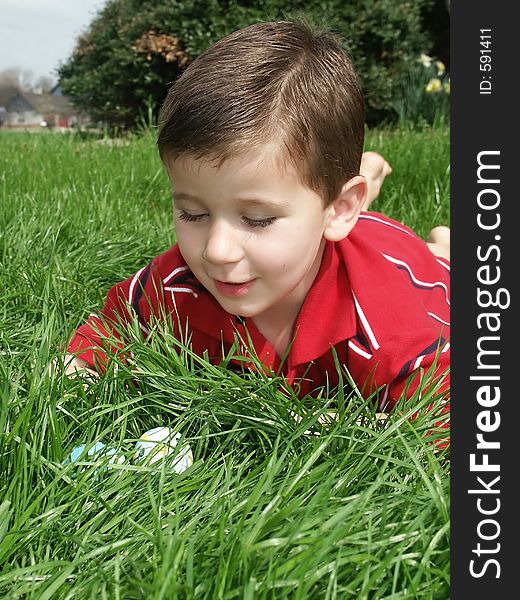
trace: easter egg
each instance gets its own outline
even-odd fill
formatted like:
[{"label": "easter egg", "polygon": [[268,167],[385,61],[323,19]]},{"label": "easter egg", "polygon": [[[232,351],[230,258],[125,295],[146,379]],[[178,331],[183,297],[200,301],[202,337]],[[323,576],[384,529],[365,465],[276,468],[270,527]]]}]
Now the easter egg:
[{"label": "easter egg", "polygon": [[153,464],[175,454],[171,459],[171,466],[177,473],[181,473],[191,466],[194,460],[192,451],[188,444],[184,444],[177,452],[176,447],[181,437],[180,432],[175,432],[167,427],[157,427],[147,431],[138,440],[135,447],[134,462],[140,462],[147,465]]},{"label": "easter egg", "polygon": [[[120,455],[115,448],[108,446],[101,442],[97,442],[87,449],[87,444],[82,444],[75,447],[73,449],[64,462],[66,464],[71,463],[75,463],[79,461],[86,461],[102,460],[109,463],[116,464],[122,464],[125,460],[124,456]],[[88,467],[83,466],[81,473]],[[95,472],[99,472],[99,469],[95,469]],[[106,467],[102,470],[105,471]]]}]

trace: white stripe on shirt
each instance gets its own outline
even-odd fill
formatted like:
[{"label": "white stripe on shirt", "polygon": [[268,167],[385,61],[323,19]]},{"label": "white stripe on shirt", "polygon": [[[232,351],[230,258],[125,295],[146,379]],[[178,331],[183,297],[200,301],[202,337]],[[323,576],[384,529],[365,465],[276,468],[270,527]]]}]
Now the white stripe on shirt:
[{"label": "white stripe on shirt", "polygon": [[384,220],[373,215],[361,214],[358,219],[365,220],[369,220],[376,221],[385,225],[393,228],[405,233],[410,236],[414,237],[414,234],[407,230],[393,223],[388,222]]},{"label": "white stripe on shirt", "polygon": [[442,266],[449,272],[450,272],[450,265],[445,262],[438,257],[436,257],[437,262]]},{"label": "white stripe on shirt", "polygon": [[354,292],[352,292],[355,303],[356,309],[366,332],[373,346],[376,351],[380,347],[370,326],[367,319],[360,306]]},{"label": "white stripe on shirt", "polygon": [[440,317],[433,313],[428,311],[428,313],[427,314],[439,322],[447,326],[450,326],[450,322],[448,322],[440,318]]},{"label": "white stripe on shirt", "polygon": [[185,271],[189,270],[189,266],[181,266],[183,267],[178,267],[171,272],[164,280],[163,278],[163,284],[167,284],[169,280],[177,274]]},{"label": "white stripe on shirt", "polygon": [[164,290],[172,292],[179,292],[190,293],[196,298],[198,298],[198,293],[197,293],[193,290],[189,288],[183,287],[165,287]]},{"label": "white stripe on shirt", "polygon": [[388,261],[393,263],[404,267],[408,272],[413,282],[420,286],[428,288],[440,287],[444,290],[446,302],[450,307],[450,301],[448,297],[448,288],[442,281],[426,282],[421,280],[416,277],[413,272],[410,266],[405,262],[385,254],[382,254]]},{"label": "white stripe on shirt", "polygon": [[357,346],[351,341],[353,340],[349,340],[348,345],[348,347],[361,356],[369,360],[372,358],[372,355],[368,353],[364,350]]},{"label": "white stripe on shirt", "polygon": [[138,281],[141,274],[144,270],[147,267],[142,267],[136,274],[132,280],[129,290],[129,304],[132,305],[133,303],[133,295],[135,287]]},{"label": "white stripe on shirt", "polygon": [[421,355],[419,356],[418,356],[414,364],[413,369],[414,370],[416,370],[420,365],[425,357],[425,355]]}]

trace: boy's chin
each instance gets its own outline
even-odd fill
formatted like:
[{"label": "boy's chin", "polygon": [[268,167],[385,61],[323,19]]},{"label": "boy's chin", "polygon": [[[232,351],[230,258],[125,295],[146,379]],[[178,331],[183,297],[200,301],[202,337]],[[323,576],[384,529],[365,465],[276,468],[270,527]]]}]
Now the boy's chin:
[{"label": "boy's chin", "polygon": [[263,312],[263,308],[256,308],[253,306],[249,306],[244,302],[240,302],[240,300],[232,300],[214,295],[214,297],[223,310],[230,314],[238,316],[244,319],[248,319],[255,318]]},{"label": "boy's chin", "polygon": [[259,315],[259,311],[251,310],[239,305],[238,303],[233,304],[229,302],[224,302],[217,300],[219,304],[224,310],[230,314],[240,317],[244,319],[250,319]]}]

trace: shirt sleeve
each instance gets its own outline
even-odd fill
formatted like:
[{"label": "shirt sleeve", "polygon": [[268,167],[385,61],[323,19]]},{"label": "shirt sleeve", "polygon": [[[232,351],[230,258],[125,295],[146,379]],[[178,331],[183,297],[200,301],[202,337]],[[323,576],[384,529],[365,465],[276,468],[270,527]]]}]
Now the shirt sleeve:
[{"label": "shirt sleeve", "polygon": [[[388,386],[388,407],[382,407],[386,411],[391,410],[404,393],[407,400],[416,392],[419,384],[422,388],[423,392],[435,388],[435,395],[440,398],[441,405],[435,407],[440,420],[434,425],[436,429],[448,430],[450,426],[449,416],[450,410],[450,347],[449,342],[445,341],[441,344],[437,340],[417,356],[413,357],[404,364],[401,370]],[[449,433],[436,442],[437,446],[441,449],[449,446]],[[426,410],[433,410],[435,405],[430,404]]]},{"label": "shirt sleeve", "polygon": [[[406,391],[406,398],[411,397],[416,391],[419,384],[436,385],[438,393],[444,393],[449,391],[450,344],[442,338],[433,340],[433,341],[425,347],[409,356],[396,374],[390,380],[388,385],[386,399],[381,398],[381,410],[391,410]],[[423,381],[426,376],[428,381]]]},{"label": "shirt sleeve", "polygon": [[[427,391],[434,387],[436,396],[441,396],[442,407],[439,416],[449,413],[450,370],[450,344],[442,335],[438,338],[430,329],[416,331],[405,339],[401,336],[386,340],[370,355],[368,346],[365,350],[358,344],[350,343],[349,362],[352,376],[359,385],[362,395],[366,398],[378,390],[378,410],[382,412],[390,412],[404,395],[408,400],[416,393],[418,386]],[[449,428],[449,421],[444,418],[438,423],[438,427]],[[408,349],[403,353],[403,348]]]},{"label": "shirt sleeve", "polygon": [[152,312],[157,313],[162,293],[162,284],[154,266],[150,263],[128,279],[113,286],[108,292],[105,303],[99,314],[91,314],[85,324],[81,325],[76,331],[68,345],[68,352],[86,361],[90,368],[100,372],[105,370],[109,354],[121,354],[125,344],[125,332],[129,330],[130,323],[136,323],[143,335],[148,335],[148,323]]}]

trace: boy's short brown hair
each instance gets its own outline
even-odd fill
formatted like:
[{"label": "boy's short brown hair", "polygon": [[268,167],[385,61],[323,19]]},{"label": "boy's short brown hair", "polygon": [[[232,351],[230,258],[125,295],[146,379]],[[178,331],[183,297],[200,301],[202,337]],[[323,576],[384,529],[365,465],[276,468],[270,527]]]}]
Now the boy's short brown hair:
[{"label": "boy's short brown hair", "polygon": [[333,201],[347,180],[358,174],[364,139],[364,107],[361,89],[352,64],[339,39],[329,31],[312,29],[302,23],[282,21],[255,24],[235,32],[217,42],[196,59],[170,89],[160,112],[158,145],[161,158],[166,163],[181,156],[209,159],[220,165],[230,158],[239,156],[255,148],[274,142],[280,151],[279,156],[294,166],[305,185],[322,196],[326,205]]}]

